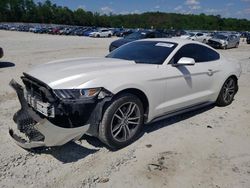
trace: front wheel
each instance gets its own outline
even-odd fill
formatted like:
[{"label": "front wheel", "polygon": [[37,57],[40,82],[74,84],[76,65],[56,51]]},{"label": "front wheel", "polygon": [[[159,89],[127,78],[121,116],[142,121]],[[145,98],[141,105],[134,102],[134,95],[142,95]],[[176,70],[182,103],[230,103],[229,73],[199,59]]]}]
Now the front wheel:
[{"label": "front wheel", "polygon": [[230,104],[231,104],[237,91],[237,82],[235,78],[231,77],[227,79],[223,85],[220,92],[218,97],[216,103],[218,106],[226,106]]},{"label": "front wheel", "polygon": [[115,99],[109,106],[104,113],[101,123],[99,127],[99,139],[111,148],[114,149],[118,149],[127,146],[135,140],[139,133],[143,123],[143,107],[142,103],[139,98],[134,95],[130,94],[123,94]]}]

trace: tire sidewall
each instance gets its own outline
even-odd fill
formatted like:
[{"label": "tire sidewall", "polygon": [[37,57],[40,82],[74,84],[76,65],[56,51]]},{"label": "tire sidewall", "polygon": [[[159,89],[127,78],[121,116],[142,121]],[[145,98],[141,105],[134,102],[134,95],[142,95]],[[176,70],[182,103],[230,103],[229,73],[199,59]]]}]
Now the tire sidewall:
[{"label": "tire sidewall", "polygon": [[[103,135],[102,135],[100,139],[105,142],[108,146],[114,149],[118,149],[126,146],[133,142],[137,137],[142,127],[143,121],[143,106],[141,102],[135,95],[129,94],[125,94],[118,97],[116,97],[106,109],[104,113],[103,118],[100,125],[99,130],[99,134],[101,131]],[[139,108],[141,119],[140,117],[140,121],[135,133],[131,138],[124,142],[120,142],[114,139],[111,132],[111,127],[112,119],[114,114],[120,106],[128,102],[133,102],[137,104]],[[102,137],[106,138],[104,139],[104,141]]]}]

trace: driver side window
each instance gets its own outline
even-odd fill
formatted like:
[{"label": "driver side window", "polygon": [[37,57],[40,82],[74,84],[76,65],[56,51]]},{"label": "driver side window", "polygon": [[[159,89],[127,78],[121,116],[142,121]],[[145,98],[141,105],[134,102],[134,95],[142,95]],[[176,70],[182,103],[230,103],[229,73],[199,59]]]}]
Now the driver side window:
[{"label": "driver side window", "polygon": [[219,59],[220,59],[220,55],[215,51],[207,47],[197,44],[187,44],[180,48],[179,50],[174,56],[172,60],[170,61],[172,64],[176,64],[182,57],[192,58],[194,59],[196,63],[200,63],[204,62],[215,61]]},{"label": "driver side window", "polygon": [[196,62],[196,54],[194,44],[188,44],[184,46],[176,53],[171,61],[173,64],[177,64],[178,61],[183,57],[193,58]]}]

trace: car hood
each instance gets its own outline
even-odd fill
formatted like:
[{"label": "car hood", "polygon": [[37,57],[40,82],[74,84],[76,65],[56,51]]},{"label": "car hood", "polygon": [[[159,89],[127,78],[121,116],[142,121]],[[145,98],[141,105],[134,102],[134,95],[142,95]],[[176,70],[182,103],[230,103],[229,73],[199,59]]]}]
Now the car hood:
[{"label": "car hood", "polygon": [[225,40],[214,38],[212,38],[208,40],[213,41],[214,41],[222,44],[227,41]]},{"label": "car hood", "polygon": [[137,64],[133,61],[129,61],[125,60],[109,58],[79,58],[75,59],[70,59],[62,60],[51,62],[37,66],[28,72],[25,73],[41,81],[46,84],[53,89],[70,89],[77,88],[81,86],[85,83],[108,76],[116,74],[117,75],[124,73],[132,72],[136,70],[141,70],[143,71],[142,67],[150,65]]}]

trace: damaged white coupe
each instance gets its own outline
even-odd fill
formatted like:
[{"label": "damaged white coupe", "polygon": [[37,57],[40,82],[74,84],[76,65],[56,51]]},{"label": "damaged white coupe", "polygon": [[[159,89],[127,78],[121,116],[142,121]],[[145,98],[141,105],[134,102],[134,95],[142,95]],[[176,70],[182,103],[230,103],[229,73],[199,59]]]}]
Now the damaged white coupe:
[{"label": "damaged white coupe", "polygon": [[81,58],[56,61],[40,65],[22,75],[23,86],[12,80],[9,84],[15,89],[22,107],[14,116],[14,121],[18,126],[9,130],[11,137],[22,147],[27,149],[45,146],[59,146],[73,140],[78,140],[85,134],[95,136],[111,148],[117,149],[127,146],[137,138],[143,125],[157,120],[213,104],[224,106],[231,104],[238,89],[238,79],[242,70],[238,63],[227,60],[209,46],[198,42],[179,39],[147,39],[129,43],[113,51],[104,58]]}]

